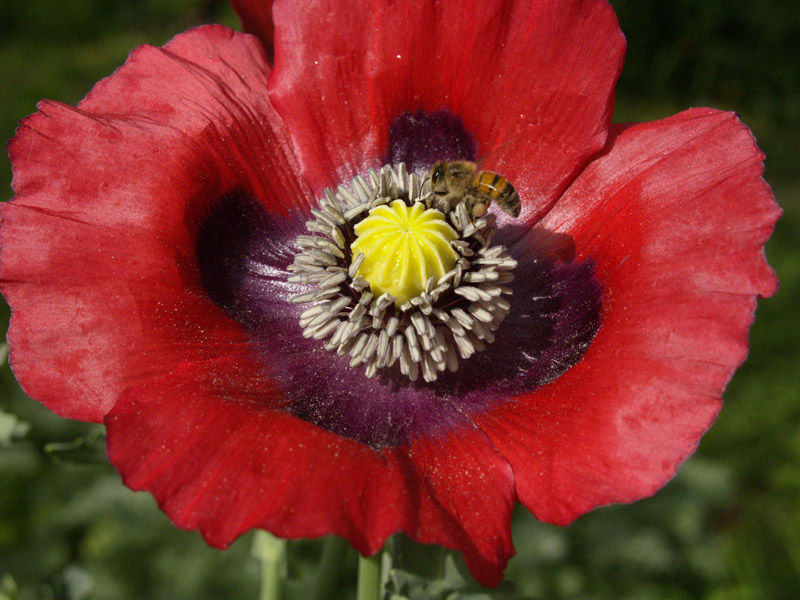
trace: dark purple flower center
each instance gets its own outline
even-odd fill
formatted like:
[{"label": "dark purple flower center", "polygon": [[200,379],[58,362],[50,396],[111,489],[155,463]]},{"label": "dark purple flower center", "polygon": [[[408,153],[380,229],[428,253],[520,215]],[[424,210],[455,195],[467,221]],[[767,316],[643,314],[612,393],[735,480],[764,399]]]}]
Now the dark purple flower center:
[{"label": "dark purple flower center", "polygon": [[337,434],[349,437],[376,448],[400,444],[417,435],[433,435],[510,396],[527,393],[559,376],[580,359],[600,326],[601,289],[590,262],[563,262],[548,257],[551,253],[537,241],[549,236],[524,234],[507,227],[499,230],[496,238],[506,238],[510,254],[519,262],[512,287],[511,310],[497,331],[495,342],[468,360],[456,373],[444,372],[435,383],[413,382],[393,370],[385,370],[369,380],[361,367],[350,367],[348,357],[327,352],[320,341],[304,338],[298,320],[303,308],[289,302],[303,287],[288,283],[289,267],[299,249],[293,245],[297,235],[304,232],[304,224],[270,212],[246,194],[236,193],[219,200],[200,225],[196,252],[202,281],[209,298],[232,316],[253,336],[253,349],[264,360],[265,376],[277,382],[289,401],[289,411]]},{"label": "dark purple flower center", "polygon": [[464,126],[460,118],[446,111],[433,112],[418,111],[405,113],[395,118],[390,128],[389,141],[389,151],[384,164],[397,164],[404,163],[411,172],[424,171],[429,169],[438,161],[453,161],[458,160],[475,161],[477,145]]},{"label": "dark purple flower center", "polygon": [[[463,362],[457,372],[443,371],[435,382],[412,381],[395,367],[380,369],[369,379],[362,366],[350,366],[350,357],[324,350],[324,341],[304,337],[299,315],[309,307],[292,303],[291,299],[309,288],[289,281],[291,265],[302,248],[297,245],[297,235],[308,233],[305,222],[268,211],[257,200],[240,191],[220,199],[198,226],[197,257],[202,283],[210,299],[244,327],[253,338],[253,350],[264,363],[264,376],[274,380],[287,398],[287,411],[319,426],[377,449],[404,443],[417,436],[442,433],[508,397],[528,393],[560,376],[581,359],[599,328],[602,290],[590,261],[576,262],[563,252],[572,243],[569,237],[509,224],[497,230],[493,243],[504,245],[518,264],[509,297],[510,309],[494,335],[495,341]],[[474,159],[474,142],[458,119],[445,112],[431,114],[418,112],[398,116],[391,129],[390,161],[405,161],[411,169],[422,172],[440,159]]]}]

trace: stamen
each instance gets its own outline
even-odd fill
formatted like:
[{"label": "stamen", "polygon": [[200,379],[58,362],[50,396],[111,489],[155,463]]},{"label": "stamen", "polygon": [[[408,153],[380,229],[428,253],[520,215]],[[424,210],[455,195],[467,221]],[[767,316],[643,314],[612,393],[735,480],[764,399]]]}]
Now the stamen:
[{"label": "stamen", "polygon": [[495,218],[491,213],[472,221],[462,201],[454,207],[431,194],[429,180],[407,172],[403,164],[395,168],[388,166],[353,179],[349,186],[340,185],[335,192],[328,188],[307,224],[309,233],[298,236],[295,242],[298,249],[288,281],[309,287],[291,299],[294,304],[316,303],[299,314],[304,337],[324,341],[324,348],[341,356],[348,355],[351,367],[364,365],[366,377],[373,377],[382,370],[394,368],[412,381],[434,382],[443,371],[457,372],[461,362],[494,341],[494,333],[512,306],[503,296],[511,295],[510,283],[516,263],[503,246],[488,246],[495,232]]}]

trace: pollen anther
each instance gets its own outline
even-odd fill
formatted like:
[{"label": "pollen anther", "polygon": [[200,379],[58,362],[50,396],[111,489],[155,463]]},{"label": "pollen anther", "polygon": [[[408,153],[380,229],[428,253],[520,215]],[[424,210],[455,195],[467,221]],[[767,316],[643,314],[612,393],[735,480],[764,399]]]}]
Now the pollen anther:
[{"label": "pollen anther", "polygon": [[473,222],[462,203],[454,207],[438,202],[430,190],[430,181],[408,173],[402,163],[395,168],[386,165],[378,172],[370,170],[367,177],[359,176],[335,191],[328,189],[306,225],[311,235],[301,235],[296,238],[297,253],[290,267],[289,283],[304,286],[292,299],[295,304],[316,303],[299,315],[304,337],[322,340],[329,338],[324,347],[342,356],[348,355],[350,367],[365,365],[365,375],[372,378],[382,369],[396,368],[411,380],[435,381],[442,371],[457,372],[459,363],[494,341],[494,333],[512,306],[502,296],[511,294],[511,289],[502,284],[511,282],[516,263],[503,246],[489,246],[495,230],[494,216],[488,213]]}]

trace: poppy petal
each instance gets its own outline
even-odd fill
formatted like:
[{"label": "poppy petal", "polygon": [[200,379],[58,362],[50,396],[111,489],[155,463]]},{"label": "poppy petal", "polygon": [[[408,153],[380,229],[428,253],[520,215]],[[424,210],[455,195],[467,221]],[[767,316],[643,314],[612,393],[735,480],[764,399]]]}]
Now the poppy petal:
[{"label": "poppy petal", "polygon": [[195,254],[196,224],[209,204],[235,189],[251,195],[275,213],[294,214],[304,212],[310,196],[295,168],[281,120],[266,100],[267,65],[257,40],[221,27],[203,27],[177,37],[164,48],[140,47],[114,75],[98,84],[77,109],[46,100],[39,105],[39,112],[24,120],[9,148],[14,170],[15,199],[0,208],[3,226],[0,232],[0,289],[13,309],[9,335],[12,365],[18,379],[28,393],[62,416],[99,422],[124,389],[170,370],[183,361],[225,354],[230,346],[247,341],[243,329],[209,301],[201,285]]},{"label": "poppy petal", "polygon": [[272,19],[272,0],[232,0],[233,7],[238,15],[243,26],[244,31],[258,36],[261,41],[267,55],[271,60],[273,56],[274,25]]},{"label": "poppy petal", "polygon": [[[304,175],[318,194],[326,187],[333,186],[382,163],[390,155],[389,140],[395,120],[411,114],[447,112],[459,119],[477,144],[477,156],[488,155],[485,165],[509,178],[521,194],[524,220],[536,220],[547,210],[592,155],[603,148],[612,109],[614,87],[622,66],[625,42],[610,4],[602,0],[525,0],[512,3],[496,0],[465,4],[459,0],[407,0],[373,3],[355,1],[315,0],[303,3],[277,0],[272,11],[276,23],[275,66],[269,82],[271,100],[287,122]],[[424,143],[428,135],[411,135]]]},{"label": "poppy petal", "polygon": [[665,483],[693,450],[720,410],[722,391],[747,352],[747,337],[758,295],[769,296],[778,284],[764,257],[763,246],[781,212],[762,177],[763,157],[748,130],[734,114],[696,108],[655,123],[614,127],[604,155],[589,165],[540,225],[554,233],[573,236],[577,258],[591,258],[604,288],[602,323],[596,337],[581,361],[552,384],[500,406],[479,418],[478,423],[513,466],[518,497],[539,519],[564,525],[597,505],[631,501],[650,495]]},{"label": "poppy petal", "polygon": [[514,497],[511,469],[481,432],[471,427],[433,438],[420,438],[408,447],[376,452],[364,445],[329,432],[278,409],[282,402],[258,363],[242,355],[184,364],[171,374],[125,393],[106,418],[109,457],[131,489],[151,491],[163,510],[182,528],[200,530],[209,544],[223,548],[243,532],[258,526],[284,538],[313,537],[334,533],[347,539],[359,552],[369,555],[379,550],[388,535],[402,530],[421,543],[438,543],[462,551],[473,574],[486,585],[496,585],[502,578],[502,570],[513,552],[509,526]]}]

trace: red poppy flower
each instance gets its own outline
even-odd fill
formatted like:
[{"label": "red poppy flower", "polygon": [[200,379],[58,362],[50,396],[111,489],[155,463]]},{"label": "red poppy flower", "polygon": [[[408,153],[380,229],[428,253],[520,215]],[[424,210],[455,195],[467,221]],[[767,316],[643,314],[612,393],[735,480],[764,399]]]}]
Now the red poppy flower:
[{"label": "red poppy flower", "polygon": [[[340,0],[274,3],[274,68],[257,37],[209,25],[178,36],[163,48],[139,47],[115,74],[99,83],[76,108],[44,100],[10,143],[16,197],[0,209],[0,288],[11,306],[10,361],[26,392],[62,416],[107,424],[109,457],[130,488],[150,491],[178,527],[200,530],[210,545],[223,547],[252,527],[290,538],[338,534],[369,555],[393,532],[460,550],[478,581],[496,585],[513,550],[508,522],[517,499],[543,520],[564,525],[597,505],[635,500],[655,492],[694,449],[720,409],[723,388],[745,356],[756,297],[773,294],[777,282],[762,253],[780,211],[761,176],[763,157],[747,128],[731,113],[697,108],[648,124],[608,125],[626,44],[610,6],[602,0],[484,1],[467,7],[461,2],[421,0],[369,3]],[[502,213],[472,223],[450,214],[459,264],[404,309],[376,299],[358,284],[348,245],[319,234],[336,229],[347,236],[378,196],[409,201],[419,181],[398,172],[369,175],[369,169],[402,162],[422,178],[438,160],[476,160],[515,186],[523,208],[517,220]],[[271,42],[269,2],[239,0],[246,27]]]}]

